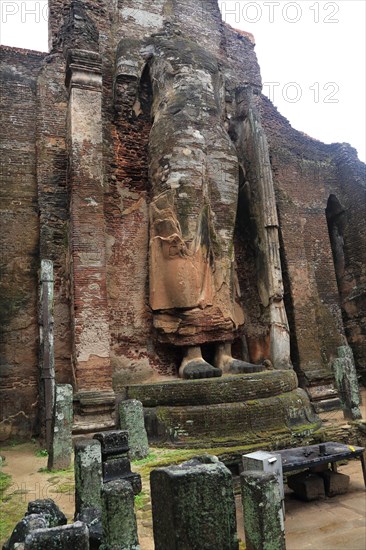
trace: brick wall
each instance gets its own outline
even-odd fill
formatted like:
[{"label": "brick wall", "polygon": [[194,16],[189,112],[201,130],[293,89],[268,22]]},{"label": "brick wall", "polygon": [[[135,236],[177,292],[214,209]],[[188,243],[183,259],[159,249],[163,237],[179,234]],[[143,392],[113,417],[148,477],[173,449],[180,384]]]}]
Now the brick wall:
[{"label": "brick wall", "polygon": [[[364,331],[365,315],[363,307],[354,308],[355,302],[361,303],[365,281],[364,267],[366,201],[365,188],[360,181],[364,165],[358,161],[349,146],[327,145],[313,139],[293,129],[285,118],[280,115],[267,98],[262,97],[261,107],[263,120],[270,146],[270,151],[283,246],[282,251],[287,293],[287,306],[293,310],[289,312],[293,337],[296,347],[293,351],[293,360],[300,375],[309,381],[330,377],[329,367],[336,354],[336,348],[345,340],[340,305],[346,322],[347,337],[354,350],[359,368],[363,368],[365,357]],[[345,207],[347,219],[344,251],[347,259],[346,278],[351,283],[345,291],[348,296],[339,296],[325,210],[331,193],[335,195]],[[351,301],[350,315],[347,321],[347,305]],[[350,295],[353,290],[354,300]]]},{"label": "brick wall", "polygon": [[0,374],[1,378],[0,395],[1,409],[0,438],[5,438],[12,434],[27,435],[37,432],[36,418],[37,410],[37,353],[38,335],[37,312],[37,272],[39,265],[39,229],[36,175],[36,80],[45,54],[12,48],[0,47],[1,109],[1,205],[1,258],[0,323],[1,337]]},{"label": "brick wall", "polygon": [[68,255],[69,205],[67,185],[66,120],[67,98],[65,84],[65,63],[62,55],[48,55],[37,80],[37,167],[38,197],[40,228],[40,258],[53,260],[54,267],[54,319],[55,371],[57,383],[72,383],[71,367],[70,286],[69,261]]},{"label": "brick wall", "polygon": [[334,160],[336,167],[339,190],[337,197],[344,210],[345,221],[344,226],[344,249],[345,271],[340,286],[343,319],[347,338],[353,350],[357,367],[366,385],[366,166],[357,159],[356,151],[346,144],[334,146]]}]

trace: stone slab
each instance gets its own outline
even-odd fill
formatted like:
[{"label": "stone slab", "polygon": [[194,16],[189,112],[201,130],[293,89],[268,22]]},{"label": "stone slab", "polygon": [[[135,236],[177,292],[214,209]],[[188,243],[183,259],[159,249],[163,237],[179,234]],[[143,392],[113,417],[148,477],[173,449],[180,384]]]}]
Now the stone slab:
[{"label": "stone slab", "polygon": [[198,441],[202,442],[208,440],[223,444],[226,438],[231,442],[237,440],[245,444],[261,437],[261,433],[267,440],[271,431],[284,433],[298,430],[311,430],[321,426],[321,421],[314,413],[311,407],[307,396],[303,390],[298,389],[275,397],[247,401],[207,405],[159,407],[149,409],[145,411],[146,426],[149,437],[176,443],[190,444]]},{"label": "stone slab", "polygon": [[362,418],[360,407],[361,402],[356,370],[352,351],[349,346],[341,346],[337,348],[338,356],[333,362],[333,370],[345,418],[352,420],[357,420]]},{"label": "stone slab", "polygon": [[341,402],[339,398],[338,397],[336,398],[328,399],[312,402],[312,404],[316,413],[319,414],[324,412],[328,412],[338,410],[341,408]]},{"label": "stone slab", "polygon": [[27,536],[25,543],[25,550],[89,550],[89,538],[88,527],[83,522],[75,522],[74,524],[46,529],[37,529]]}]

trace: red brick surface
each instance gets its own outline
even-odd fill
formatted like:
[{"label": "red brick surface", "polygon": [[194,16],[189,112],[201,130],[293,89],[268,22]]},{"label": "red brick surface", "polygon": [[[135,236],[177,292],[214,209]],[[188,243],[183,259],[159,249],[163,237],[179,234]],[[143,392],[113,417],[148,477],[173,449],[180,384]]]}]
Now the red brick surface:
[{"label": "red brick surface", "polygon": [[0,252],[1,260],[1,279],[0,283],[1,317],[1,371],[0,400],[2,427],[2,437],[8,437],[13,429],[20,435],[27,435],[36,429],[38,372],[37,365],[38,330],[37,319],[37,281],[39,234],[36,171],[36,144],[35,140],[36,124],[36,81],[44,55],[23,50],[0,47],[1,93],[1,192],[0,204],[1,212]]}]

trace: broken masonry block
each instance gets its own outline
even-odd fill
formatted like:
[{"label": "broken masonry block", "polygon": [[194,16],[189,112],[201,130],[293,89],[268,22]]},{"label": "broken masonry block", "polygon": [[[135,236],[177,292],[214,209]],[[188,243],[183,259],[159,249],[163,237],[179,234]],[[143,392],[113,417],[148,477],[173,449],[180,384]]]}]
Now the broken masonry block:
[{"label": "broken masonry block", "polygon": [[324,481],[320,475],[308,472],[304,472],[287,477],[287,483],[288,487],[294,491],[296,496],[305,501],[310,501],[325,498],[325,494]]},{"label": "broken masonry block", "polygon": [[324,481],[325,492],[328,497],[332,497],[338,495],[344,494],[349,490],[350,476],[336,472],[330,470],[327,470],[321,473],[321,475]]},{"label": "broken masonry block", "polygon": [[240,477],[244,520],[245,538],[247,550],[265,550],[269,548],[272,550],[285,550],[285,534],[284,521],[282,507],[282,498],[279,479],[277,474],[273,472],[267,472],[259,471],[247,471],[242,473]]},{"label": "broken masonry block", "polygon": [[238,550],[238,541],[236,529],[235,503],[230,470],[214,456],[208,455],[192,459],[180,465],[160,468],[152,471],[150,477],[155,550],[171,550],[175,549],[204,550]]},{"label": "broken masonry block", "polygon": [[94,439],[84,439],[76,442],[74,447],[75,459],[74,457],[75,473],[75,517],[86,508],[96,508],[101,510],[101,490],[103,481],[102,478],[102,459],[100,442]]},{"label": "broken masonry block", "polygon": [[73,390],[71,385],[67,384],[59,385],[57,384],[55,390],[55,400],[53,416],[51,444],[50,445],[48,460],[48,470],[54,470],[65,469],[70,467],[72,452],[72,434],[73,412]]},{"label": "broken masonry block", "polygon": [[148,456],[149,452],[149,448],[147,435],[144,422],[144,415],[143,406],[141,402],[132,398],[131,400],[122,401],[119,406],[120,428],[128,432],[129,450],[129,456],[131,460],[142,459]]},{"label": "broken masonry block", "polygon": [[103,543],[99,550],[140,550],[137,532],[137,524],[134,509],[134,493],[131,484],[125,480],[120,479],[103,484],[102,492],[102,514],[103,536]]},{"label": "broken masonry block", "polygon": [[20,544],[25,542],[26,536],[35,529],[44,528],[49,527],[48,522],[45,517],[41,514],[31,514],[24,517],[18,522],[13,531],[10,537],[7,542],[2,546],[3,550],[13,550],[16,544]]},{"label": "broken masonry block", "polygon": [[89,532],[89,542],[90,550],[98,550],[103,540],[102,513],[102,511],[96,508],[88,507],[90,508],[83,508],[81,512],[76,515],[75,520],[80,521],[84,523],[88,526]]},{"label": "broken masonry block", "polygon": [[89,550],[89,538],[88,527],[83,522],[75,522],[74,524],[44,529],[38,529],[29,534],[26,538],[25,543],[24,550]]},{"label": "broken masonry block", "polygon": [[67,519],[64,513],[63,513],[52,499],[38,499],[28,503],[28,508],[26,516],[33,514],[39,514],[43,515],[48,523],[48,527],[55,527],[67,524]]},{"label": "broken masonry block", "polygon": [[103,480],[104,483],[120,479],[123,479],[131,483],[135,495],[141,492],[142,486],[140,475],[131,471],[130,461],[128,455],[129,448],[128,435],[128,431],[117,430],[112,431],[102,432],[94,434],[94,439],[99,441],[101,445]]}]

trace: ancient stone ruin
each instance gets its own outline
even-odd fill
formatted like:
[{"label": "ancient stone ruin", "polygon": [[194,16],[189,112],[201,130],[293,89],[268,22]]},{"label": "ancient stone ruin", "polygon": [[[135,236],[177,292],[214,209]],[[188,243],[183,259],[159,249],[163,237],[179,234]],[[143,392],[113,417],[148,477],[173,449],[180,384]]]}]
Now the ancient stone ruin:
[{"label": "ancient stone ruin", "polygon": [[[117,400],[138,399],[144,406],[149,438],[195,446],[261,440],[277,434],[307,433],[320,425],[315,413],[340,407],[357,416],[357,400],[339,370],[343,365],[365,379],[366,192],[363,165],[348,144],[325,145],[293,129],[261,92],[261,79],[252,35],[231,28],[222,21],[217,0],[139,0],[49,0],[49,54],[1,46],[2,110],[2,213],[1,342],[1,439],[48,432],[55,382],[74,386],[74,434],[115,428]],[[52,281],[43,276],[40,262],[53,262]],[[46,296],[54,305],[37,306]]]}]

